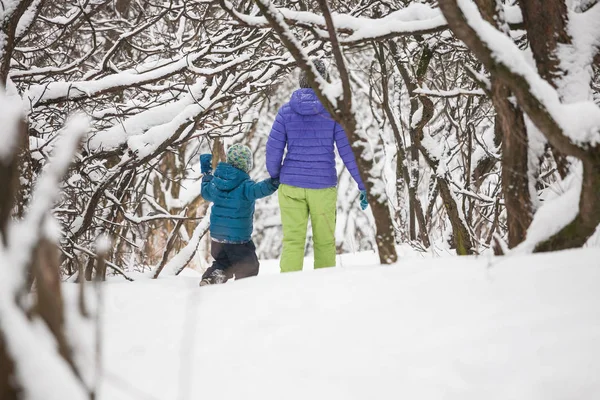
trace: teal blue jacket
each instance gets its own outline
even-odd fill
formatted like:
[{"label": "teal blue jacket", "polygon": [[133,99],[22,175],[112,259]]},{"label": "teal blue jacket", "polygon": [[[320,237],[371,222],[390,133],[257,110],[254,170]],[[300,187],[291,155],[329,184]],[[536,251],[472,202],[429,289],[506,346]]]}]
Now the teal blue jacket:
[{"label": "teal blue jacket", "polygon": [[255,200],[271,195],[277,190],[278,185],[275,179],[267,179],[257,183],[250,179],[249,175],[243,171],[227,163],[221,162],[217,167],[213,175],[204,175],[201,186],[201,195],[205,200],[213,203],[210,220],[210,231],[212,239],[220,242],[233,243],[245,243],[251,240],[253,229],[253,218],[255,207]]}]

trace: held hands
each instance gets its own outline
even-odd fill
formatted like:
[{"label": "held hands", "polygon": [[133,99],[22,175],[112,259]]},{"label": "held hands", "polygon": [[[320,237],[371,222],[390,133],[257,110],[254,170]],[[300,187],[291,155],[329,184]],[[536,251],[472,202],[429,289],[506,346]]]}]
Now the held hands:
[{"label": "held hands", "polygon": [[367,209],[368,205],[367,197],[367,193],[366,190],[361,190],[360,193],[360,206],[363,211]]},{"label": "held hands", "polygon": [[280,184],[280,182],[278,178],[269,178],[269,184],[271,185],[277,190]]},{"label": "held hands", "polygon": [[212,172],[212,155],[210,154],[201,154],[200,157],[201,173],[204,174],[211,174]]}]

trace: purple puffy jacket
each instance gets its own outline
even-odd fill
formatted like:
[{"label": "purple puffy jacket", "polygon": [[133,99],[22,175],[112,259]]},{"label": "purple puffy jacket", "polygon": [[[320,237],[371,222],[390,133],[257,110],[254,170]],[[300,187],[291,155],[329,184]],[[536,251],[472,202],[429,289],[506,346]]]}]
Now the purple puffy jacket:
[{"label": "purple puffy jacket", "polygon": [[[333,119],[320,102],[312,88],[301,88],[294,92],[290,102],[281,107],[278,113],[267,142],[266,155],[266,165],[271,178],[279,178],[281,183],[297,187],[312,189],[319,189],[337,186],[337,177],[335,165],[334,142],[345,165],[358,185],[359,190],[366,190],[360,177],[353,153],[345,133],[341,126]],[[287,151],[285,161],[282,157],[287,144]]]}]

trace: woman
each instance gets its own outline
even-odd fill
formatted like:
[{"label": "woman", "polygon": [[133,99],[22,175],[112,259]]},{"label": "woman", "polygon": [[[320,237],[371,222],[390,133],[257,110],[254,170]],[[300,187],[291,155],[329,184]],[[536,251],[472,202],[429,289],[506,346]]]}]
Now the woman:
[{"label": "woman", "polygon": [[[302,271],[308,220],[310,216],[312,225],[315,257],[314,268],[335,267],[335,231],[337,188],[337,176],[335,165],[334,142],[345,165],[358,185],[362,210],[367,208],[366,192],[350,145],[343,129],[325,109],[310,86],[306,74],[302,72],[300,76],[300,88],[293,93],[290,102],[282,106],[278,113],[267,142],[266,157],[266,165],[271,178],[280,180],[279,199],[283,229],[283,250],[280,262],[281,272]],[[314,60],[314,65],[321,75],[327,80],[326,68],[322,61]],[[287,146],[287,153],[284,161],[283,156]]]}]

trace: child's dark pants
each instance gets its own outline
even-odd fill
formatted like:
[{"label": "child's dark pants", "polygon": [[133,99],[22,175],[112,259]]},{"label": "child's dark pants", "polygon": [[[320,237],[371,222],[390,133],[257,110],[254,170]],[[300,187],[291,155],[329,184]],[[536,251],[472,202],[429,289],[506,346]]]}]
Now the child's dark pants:
[{"label": "child's dark pants", "polygon": [[222,270],[226,275],[229,280],[235,275],[236,280],[257,275],[259,271],[259,262],[255,252],[256,248],[252,240],[243,244],[222,243],[213,241],[211,243],[211,255],[215,260],[210,268],[208,268],[203,275],[203,278],[207,277],[216,269]]}]

